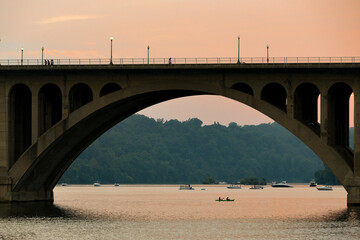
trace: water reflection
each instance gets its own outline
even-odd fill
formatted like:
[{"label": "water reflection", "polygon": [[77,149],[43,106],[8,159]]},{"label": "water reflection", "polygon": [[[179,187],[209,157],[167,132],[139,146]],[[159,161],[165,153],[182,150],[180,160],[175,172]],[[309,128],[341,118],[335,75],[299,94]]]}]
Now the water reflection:
[{"label": "water reflection", "polygon": [[[330,192],[321,192],[306,186],[297,186],[291,189],[280,189],[266,188],[260,191],[255,191],[245,187],[237,192],[220,186],[206,187],[206,191],[201,191],[199,186],[193,191],[179,191],[178,186],[123,186],[119,187],[105,186],[98,188],[87,186],[58,187],[54,189],[55,199],[54,204],[44,203],[34,203],[0,204],[0,239],[25,239],[29,240],[68,239],[188,239],[292,239],[360,239],[360,207],[352,207],[346,208],[346,191],[342,188],[336,188]],[[233,202],[218,202],[214,201],[220,196],[228,196],[237,200]]]},{"label": "water reflection", "polygon": [[[247,219],[263,219],[293,222],[305,221],[320,222],[360,222],[360,207],[352,207],[346,208],[342,189],[337,189],[330,193],[322,193],[306,188],[296,188],[289,190],[266,189],[260,192],[256,192],[246,189],[236,192],[218,187],[208,188],[208,191],[183,192],[172,186],[167,187],[157,186],[135,187],[131,186],[119,188],[107,187],[100,188],[86,187],[71,187],[55,189],[56,197],[55,203],[14,203],[0,204],[0,218],[14,218],[18,217],[31,218],[37,217],[91,220],[112,220],[119,221],[134,220],[143,221],[166,220],[192,220]],[[221,194],[237,199],[234,203],[220,204],[214,201]]]},{"label": "water reflection", "polygon": [[0,218],[8,218],[23,217],[27,218],[40,217],[40,218],[45,217],[50,217],[73,218],[80,218],[74,212],[69,209],[62,208],[57,206],[52,203],[37,202],[33,203],[0,203]]}]

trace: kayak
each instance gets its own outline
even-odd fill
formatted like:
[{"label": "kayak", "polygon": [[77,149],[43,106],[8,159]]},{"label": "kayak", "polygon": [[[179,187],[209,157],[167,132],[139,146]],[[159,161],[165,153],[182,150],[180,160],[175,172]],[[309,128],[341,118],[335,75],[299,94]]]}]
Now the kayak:
[{"label": "kayak", "polygon": [[218,199],[214,201],[219,201],[219,202],[223,201],[227,202],[228,201],[234,201],[236,199],[232,199],[226,200],[227,199],[224,200],[220,199],[222,200]]}]

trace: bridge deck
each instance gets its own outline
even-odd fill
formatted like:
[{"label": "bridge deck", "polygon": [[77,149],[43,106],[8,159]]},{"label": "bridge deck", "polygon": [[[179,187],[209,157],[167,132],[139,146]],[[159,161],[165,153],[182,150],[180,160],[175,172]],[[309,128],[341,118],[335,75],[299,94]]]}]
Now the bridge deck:
[{"label": "bridge deck", "polygon": [[105,64],[92,64],[70,65],[0,65],[0,71],[23,70],[84,70],[130,70],[137,70],[156,69],[160,70],[171,69],[231,69],[282,69],[286,68],[291,69],[335,69],[360,68],[360,63],[262,63],[220,64],[213,64]]}]

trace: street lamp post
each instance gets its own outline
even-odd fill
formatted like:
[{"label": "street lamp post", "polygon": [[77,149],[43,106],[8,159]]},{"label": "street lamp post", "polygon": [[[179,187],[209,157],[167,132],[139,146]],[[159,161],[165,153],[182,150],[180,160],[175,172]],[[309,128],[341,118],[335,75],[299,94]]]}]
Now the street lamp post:
[{"label": "street lamp post", "polygon": [[147,64],[149,64],[149,51],[150,47],[148,44],[147,49]]},{"label": "street lamp post", "polygon": [[110,64],[113,64],[112,59],[112,45],[113,37],[110,37],[111,45],[111,51],[110,60]]},{"label": "street lamp post", "polygon": [[44,62],[43,60],[44,52],[44,47],[42,47],[41,51],[42,49],[42,59],[41,63],[43,66]]},{"label": "street lamp post", "polygon": [[23,50],[25,49],[21,48],[21,65],[23,65]]},{"label": "street lamp post", "polygon": [[267,63],[269,63],[269,45],[267,45]]},{"label": "street lamp post", "polygon": [[238,60],[237,62],[239,65],[240,61],[240,34],[238,37]]}]

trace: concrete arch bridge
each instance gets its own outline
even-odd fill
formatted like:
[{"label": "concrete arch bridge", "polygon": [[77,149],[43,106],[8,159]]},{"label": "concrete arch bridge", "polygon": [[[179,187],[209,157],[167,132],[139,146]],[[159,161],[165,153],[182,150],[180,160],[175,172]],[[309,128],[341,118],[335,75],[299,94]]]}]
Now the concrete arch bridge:
[{"label": "concrete arch bridge", "polygon": [[[290,131],[314,151],[331,170],[343,185],[348,193],[347,205],[360,205],[360,199],[360,69],[360,63],[289,63],[215,64],[154,64],[122,65],[118,64],[34,66],[0,66],[0,201],[8,202],[23,201],[53,201],[53,189],[61,176],[79,154],[99,136],[119,122],[142,109],[167,100],[187,96],[207,94],[224,96],[248,105],[273,119]],[[354,150],[349,148],[349,108],[354,107]],[[354,106],[349,106],[349,96],[354,93]]]}]

